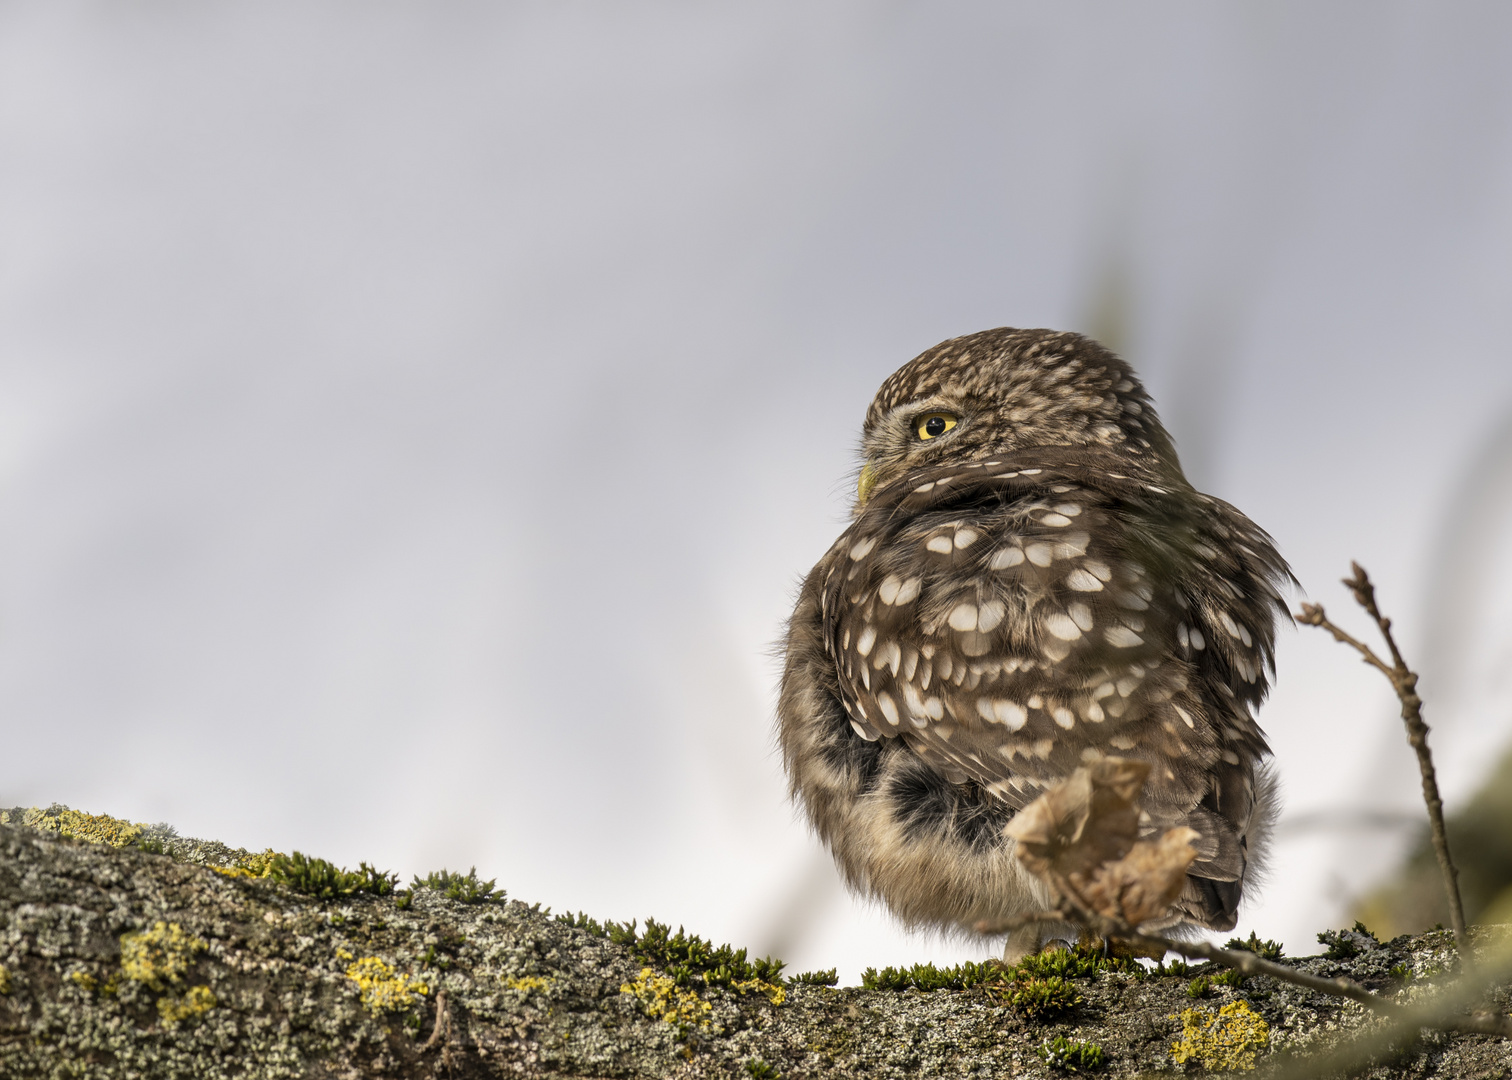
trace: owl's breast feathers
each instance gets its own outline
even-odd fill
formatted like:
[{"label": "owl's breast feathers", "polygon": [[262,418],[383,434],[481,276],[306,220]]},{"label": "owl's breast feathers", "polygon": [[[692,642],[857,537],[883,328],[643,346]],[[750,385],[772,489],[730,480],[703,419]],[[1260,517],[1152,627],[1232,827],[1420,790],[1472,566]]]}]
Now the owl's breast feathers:
[{"label": "owl's breast feathers", "polygon": [[833,690],[856,739],[905,747],[951,784],[977,788],[1008,809],[1018,809],[1079,765],[1107,754],[1138,758],[1153,765],[1144,803],[1149,830],[1185,823],[1203,836],[1183,906],[1189,918],[1216,926],[1231,922],[1247,863],[1246,841],[1257,805],[1257,768],[1269,749],[1251,713],[1267,693],[1276,618],[1287,611],[1275,587],[1291,575],[1266,534],[1226,503],[1136,472],[1128,457],[1096,447],[1046,447],[1002,457],[917,471],[877,492],[807,580],[805,591],[814,645],[822,641]]}]

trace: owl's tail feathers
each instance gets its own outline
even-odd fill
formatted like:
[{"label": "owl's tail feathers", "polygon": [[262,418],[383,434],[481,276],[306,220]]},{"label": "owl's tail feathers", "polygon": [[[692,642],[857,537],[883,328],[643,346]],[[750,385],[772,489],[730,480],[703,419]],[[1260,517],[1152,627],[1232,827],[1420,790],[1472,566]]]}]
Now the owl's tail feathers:
[{"label": "owl's tail feathers", "polygon": [[[1279,784],[1273,768],[1267,763],[1257,770],[1254,803],[1248,820],[1227,836],[1212,855],[1194,862],[1176,906],[1177,911],[1190,923],[1215,931],[1229,931],[1235,927],[1240,904],[1246,893],[1252,896],[1263,879],[1269,852],[1269,843],[1279,809]],[[1202,824],[1192,822],[1195,827],[1204,832]]]},{"label": "owl's tail feathers", "polygon": [[1189,874],[1178,902],[1178,908],[1189,922],[1213,931],[1230,931],[1237,925],[1237,914],[1243,888],[1242,881],[1221,881]]}]

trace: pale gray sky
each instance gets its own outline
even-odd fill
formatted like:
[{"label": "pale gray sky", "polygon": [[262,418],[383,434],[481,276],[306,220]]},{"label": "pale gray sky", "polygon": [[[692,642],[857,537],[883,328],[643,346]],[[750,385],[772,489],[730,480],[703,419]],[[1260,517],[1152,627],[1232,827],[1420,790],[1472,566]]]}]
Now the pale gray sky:
[{"label": "pale gray sky", "polygon": [[[1512,10],[1495,4],[1098,4],[90,4],[0,3],[0,806],[58,801],[222,839],[416,871],[475,864],[521,898],[613,918],[651,915],[760,950],[779,942],[797,968],[980,956],[980,948],[902,936],[880,913],[845,898],[787,803],[769,732],[777,637],[796,582],[842,527],[862,410],[886,374],[940,338],[999,325],[1118,328],[1120,346],[1145,375],[1198,480],[1272,530],[1311,595],[1347,613],[1338,579],[1353,556],[1369,565],[1412,653],[1458,636],[1472,646],[1424,674],[1450,801],[1466,794],[1512,727],[1504,702],[1512,645],[1507,458],[1512,410]],[[1413,770],[1387,688],[1319,634],[1286,632],[1268,726],[1295,813],[1342,805],[1413,806]],[[1302,951],[1388,863],[1388,842],[1331,833],[1288,835],[1277,848],[1273,883],[1242,923]]]}]

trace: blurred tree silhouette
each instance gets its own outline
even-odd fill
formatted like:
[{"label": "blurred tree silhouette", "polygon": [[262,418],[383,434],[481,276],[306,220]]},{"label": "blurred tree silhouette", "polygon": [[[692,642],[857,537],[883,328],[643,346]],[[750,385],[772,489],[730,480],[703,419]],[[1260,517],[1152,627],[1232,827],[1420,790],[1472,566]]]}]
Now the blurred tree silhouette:
[{"label": "blurred tree silhouette", "polygon": [[[1446,818],[1446,829],[1455,861],[1467,920],[1485,925],[1512,922],[1512,750],[1507,752],[1467,806]],[[1356,908],[1355,916],[1384,939],[1448,924],[1448,908],[1426,822],[1402,866],[1389,880],[1367,895]]]}]

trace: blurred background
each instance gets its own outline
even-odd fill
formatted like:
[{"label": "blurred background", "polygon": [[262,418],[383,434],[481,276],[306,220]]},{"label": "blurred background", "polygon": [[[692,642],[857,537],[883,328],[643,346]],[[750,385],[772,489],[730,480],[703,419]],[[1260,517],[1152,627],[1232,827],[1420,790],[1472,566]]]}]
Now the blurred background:
[{"label": "blurred background", "polygon": [[[788,803],[771,733],[778,638],[798,581],[845,525],[863,409],[886,374],[941,338],[1001,325],[1077,328],[1105,338],[1144,373],[1197,485],[1235,503],[1275,535],[1310,597],[1359,633],[1366,627],[1337,581],[1356,557],[1371,571],[1421,682],[1449,810],[1496,833],[1512,808],[1477,799],[1512,733],[1512,8],[1499,4],[519,4],[90,4],[0,3],[0,806],[66,804],[227,841],[415,872],[475,865],[517,898],[617,919],[650,916],[788,959],[792,970],[981,958],[983,945],[901,933],[877,908],[849,897]],[[1317,630],[1282,633],[1277,690],[1264,713],[1288,796],[1268,886],[1239,925],[1310,953],[1316,931],[1354,918],[1429,919],[1393,882],[1422,828],[1417,776],[1388,684]],[[1481,908],[1512,878],[1487,869]]]}]

